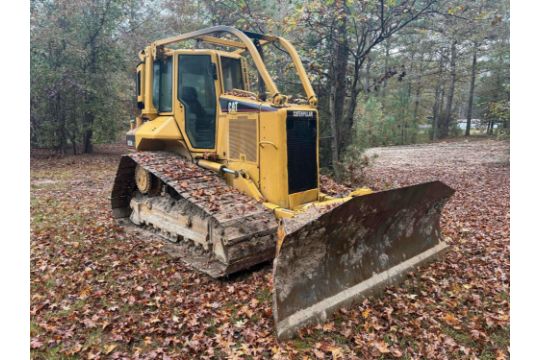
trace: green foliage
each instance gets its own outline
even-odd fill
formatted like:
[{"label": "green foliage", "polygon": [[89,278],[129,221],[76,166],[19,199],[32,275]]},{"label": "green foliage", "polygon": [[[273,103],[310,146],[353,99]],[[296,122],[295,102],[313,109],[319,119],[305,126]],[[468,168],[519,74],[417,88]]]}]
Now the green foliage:
[{"label": "green foliage", "polygon": [[71,146],[74,152],[91,150],[85,142],[109,142],[115,140],[119,127],[127,127],[131,106],[129,102],[131,95],[126,93],[126,88],[130,88],[131,80],[127,71],[124,50],[116,39],[118,27],[124,19],[124,9],[125,1],[89,1],[72,2],[58,1],[34,2],[32,7],[31,58],[31,128],[32,146],[54,147],[64,153],[66,146]]},{"label": "green foliage", "polygon": [[390,115],[385,116],[382,108],[382,104],[377,98],[372,96],[367,98],[361,102],[358,113],[355,118],[354,133],[354,137],[352,147],[356,149],[360,149],[374,146],[387,145],[392,144],[397,132],[395,118]]},{"label": "green foliage", "polygon": [[[461,135],[456,122],[466,116],[471,75],[471,60],[474,47],[479,53],[472,110],[473,118],[482,119],[485,131],[509,132],[509,8],[507,0],[469,2],[403,1],[325,1],[199,0],[187,2],[173,2],[165,0],[32,0],[31,8],[31,146],[50,147],[63,151],[67,147],[80,151],[86,151],[86,139],[89,135],[92,143],[115,141],[128,127],[129,121],[137,112],[134,96],[134,73],[139,51],[153,40],[217,24],[230,25],[248,31],[280,35],[289,39],[298,50],[319,100],[321,147],[321,164],[330,164],[331,125],[330,88],[340,89],[341,115],[337,125],[339,148],[340,160],[367,147],[430,141],[433,123],[449,119],[447,126],[450,135]],[[286,95],[303,96],[302,87],[290,61],[278,46],[265,46],[265,60],[279,90]],[[403,28],[380,42],[381,5],[384,17],[403,24]],[[447,114],[451,86],[450,49],[455,40],[457,47],[452,103]],[[337,45],[342,40],[347,47],[345,62],[337,69]],[[429,5],[430,10],[407,24],[410,15]],[[254,90],[257,77],[253,64],[249,73]],[[336,35],[340,23],[345,25],[344,38]],[[343,77],[335,77],[336,70],[344,71]]]},{"label": "green foliage", "polygon": [[487,105],[487,111],[485,117],[488,119],[495,119],[503,123],[508,122],[510,118],[510,113],[509,102],[505,100],[498,100],[500,101],[489,102]]},{"label": "green foliage", "polygon": [[401,95],[396,97],[390,96],[386,109],[387,110],[383,110],[383,105],[380,98],[376,96],[368,96],[361,100],[355,118],[353,143],[349,148],[361,149],[371,147],[395,145],[415,143],[420,133],[417,122],[413,118],[411,112],[406,110],[407,104]]}]

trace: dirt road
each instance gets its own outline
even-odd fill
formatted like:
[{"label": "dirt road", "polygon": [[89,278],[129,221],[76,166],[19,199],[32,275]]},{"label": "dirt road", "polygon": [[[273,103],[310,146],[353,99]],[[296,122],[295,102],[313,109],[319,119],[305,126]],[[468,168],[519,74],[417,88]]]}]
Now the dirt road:
[{"label": "dirt road", "polygon": [[429,144],[423,144],[404,146],[397,146],[372,148],[365,152],[370,157],[375,156],[374,169],[393,167],[401,167],[403,168],[411,166],[418,169],[429,168],[457,167],[464,168],[479,166],[502,165],[508,164],[509,160],[509,141],[481,140],[473,140],[441,142]]}]

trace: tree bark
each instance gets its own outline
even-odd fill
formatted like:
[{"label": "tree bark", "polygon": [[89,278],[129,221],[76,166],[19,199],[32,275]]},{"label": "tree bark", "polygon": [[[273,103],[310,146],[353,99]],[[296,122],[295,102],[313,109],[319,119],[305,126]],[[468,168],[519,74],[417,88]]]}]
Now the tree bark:
[{"label": "tree bark", "polygon": [[330,81],[329,112],[331,135],[332,168],[336,171],[339,162],[340,148],[340,143],[342,140],[342,134],[340,131],[340,123],[343,116],[345,96],[346,86],[346,78],[348,58],[349,54],[348,50],[347,25],[347,18],[344,14],[339,20],[338,29],[335,61],[332,62],[330,72]]},{"label": "tree bark", "polygon": [[435,90],[435,98],[432,113],[432,140],[436,140],[438,137],[438,113],[440,97],[440,87],[438,84]]},{"label": "tree bark", "polygon": [[439,60],[438,77],[437,83],[435,89],[435,98],[432,113],[433,117],[432,128],[432,140],[438,140],[438,121],[440,114],[441,104],[442,78],[442,74],[444,63],[444,58],[441,53],[441,55]]},{"label": "tree bark", "polygon": [[372,62],[370,57],[367,57],[366,66],[366,70],[364,75],[365,79],[364,84],[364,93],[367,94],[370,92],[370,74],[371,66]]},{"label": "tree bark", "polygon": [[[413,116],[412,116],[414,124],[417,124],[418,118],[418,114],[420,98],[421,90],[422,88],[420,82],[420,76],[419,73],[416,77],[416,85],[414,95]],[[423,71],[421,67],[419,71]]]},{"label": "tree bark", "polygon": [[88,114],[90,115],[88,119],[84,121],[87,124],[88,128],[84,130],[83,135],[83,139],[82,143],[83,147],[82,152],[86,154],[92,153],[93,151],[92,139],[93,133],[92,126],[94,118],[93,114]]},{"label": "tree bark", "polygon": [[362,86],[360,82],[360,72],[362,65],[362,60],[359,58],[355,58],[353,74],[353,78],[350,91],[350,98],[344,116],[340,129],[341,134],[341,138],[339,144],[339,152],[341,156],[352,142],[352,138],[354,121],[354,116],[357,104],[357,99],[361,91]]},{"label": "tree bark", "polygon": [[468,104],[467,117],[467,122],[466,127],[465,136],[469,136],[470,134],[472,118],[473,106],[474,95],[475,85],[476,74],[477,60],[477,50],[478,46],[477,42],[474,42],[473,49],[473,54],[471,72],[471,80],[470,84]]},{"label": "tree bark", "polygon": [[339,139],[338,138],[338,134],[337,129],[335,107],[336,91],[336,87],[334,82],[330,80],[329,105],[329,118],[331,134],[331,157],[332,167],[336,172],[337,168],[337,165],[339,161],[338,144]]},{"label": "tree bark", "polygon": [[[88,154],[93,152],[92,140],[93,132],[93,127],[95,116],[93,107],[95,103],[95,95],[90,93],[85,96],[86,102],[87,107],[83,117],[82,151],[82,153]],[[96,43],[95,38],[92,38],[90,42],[90,60],[88,66],[88,73],[91,81],[92,81],[97,72],[97,51],[98,51]]]},{"label": "tree bark", "polygon": [[440,136],[443,138],[448,137],[449,133],[449,128],[452,117],[452,110],[456,79],[456,63],[457,41],[453,40],[451,45],[450,68],[450,84],[447,96],[446,110],[444,115],[445,115],[440,132]]},{"label": "tree bark", "polygon": [[441,89],[440,102],[438,112],[438,125],[439,123],[438,134],[439,134],[438,138],[441,138],[440,133],[441,123],[444,122],[445,112],[445,99],[446,89],[443,84]]},{"label": "tree bark", "polygon": [[388,81],[387,74],[389,70],[388,68],[389,56],[391,45],[390,39],[387,39],[385,44],[385,46],[384,70],[383,74],[384,78],[383,83],[381,89],[381,94],[382,100],[381,102],[382,106],[383,111],[385,107],[386,92],[387,82]]},{"label": "tree bark", "polygon": [[61,155],[65,155],[66,141],[66,116],[65,109],[61,106],[62,101],[60,95],[57,95],[57,99],[58,103],[56,116],[58,116],[58,150]]},{"label": "tree bark", "polygon": [[416,143],[416,139],[418,126],[418,113],[419,109],[420,97],[422,91],[421,76],[423,74],[425,65],[424,58],[424,53],[423,50],[420,54],[420,59],[418,68],[415,77],[415,89],[414,96],[413,115],[412,120],[413,118],[413,125],[415,126],[415,130],[413,133],[413,140],[412,138],[413,143]]},{"label": "tree bark", "polygon": [[54,101],[50,101],[51,107],[51,116],[54,120],[55,125],[54,136],[54,146],[56,154],[64,155],[65,151],[66,140],[65,129],[65,120],[66,118],[65,113],[65,109],[63,105],[63,100],[60,92],[58,91],[54,97]]},{"label": "tree bark", "polygon": [[410,64],[407,75],[406,84],[406,97],[402,104],[402,115],[403,123],[401,141],[402,145],[408,142],[409,134],[409,129],[410,125],[408,121],[407,116],[410,112],[410,106],[412,91],[412,76],[411,76],[414,71],[414,64],[415,64],[414,60],[416,56],[416,51],[413,50],[411,54]]},{"label": "tree bark", "polygon": [[[85,70],[89,76],[90,82],[93,82],[98,72],[98,57],[100,49],[100,45],[98,41],[99,37],[102,33],[109,13],[109,8],[111,4],[111,0],[108,0],[99,15],[100,17],[97,27],[94,32],[90,35],[87,43],[89,50],[89,60]],[[84,113],[83,118],[82,153],[92,153],[93,151],[92,141],[95,116],[95,109],[92,107],[95,106],[95,95],[92,93],[88,93],[85,97],[87,107]]]}]

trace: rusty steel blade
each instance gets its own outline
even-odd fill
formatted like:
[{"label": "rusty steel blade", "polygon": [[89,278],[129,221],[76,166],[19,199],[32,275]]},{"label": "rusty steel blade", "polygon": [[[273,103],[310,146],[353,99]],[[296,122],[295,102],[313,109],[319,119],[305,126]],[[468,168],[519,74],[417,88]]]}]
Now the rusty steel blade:
[{"label": "rusty steel blade", "polygon": [[415,267],[432,258],[448,247],[440,238],[440,216],[442,207],[455,191],[440,181],[435,181],[356,197],[326,212],[316,215],[309,220],[301,216],[283,224],[280,230],[285,234],[279,252],[274,261],[273,275],[274,279],[273,310],[278,338],[283,339],[292,336],[298,328],[311,323],[323,322],[331,312],[354,301],[376,293],[397,280]]}]

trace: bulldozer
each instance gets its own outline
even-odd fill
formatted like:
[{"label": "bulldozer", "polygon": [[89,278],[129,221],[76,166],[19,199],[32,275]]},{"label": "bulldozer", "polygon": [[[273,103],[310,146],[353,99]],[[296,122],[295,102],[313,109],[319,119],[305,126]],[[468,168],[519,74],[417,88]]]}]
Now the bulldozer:
[{"label": "bulldozer", "polygon": [[[301,60],[292,44],[282,37],[243,31],[227,26],[216,26],[152,42],[139,53],[140,62],[136,69],[136,100],[140,113],[132,122],[126,138],[130,151],[121,157],[112,190],[111,205],[114,217],[154,231],[172,243],[185,264],[214,278],[222,278],[255,265],[273,260],[273,313],[278,340],[289,338],[306,325],[322,322],[338,308],[380,292],[425,262],[441,255],[448,246],[441,238],[440,223],[441,210],[454,191],[440,181],[375,192],[368,188],[359,188],[338,196],[330,196],[322,191],[319,170],[319,117],[317,99]],[[280,93],[265,64],[265,49],[271,45],[287,54],[305,94],[296,97]],[[179,43],[195,42],[195,46],[180,48]],[[251,90],[250,77],[257,80],[256,89]]]}]

